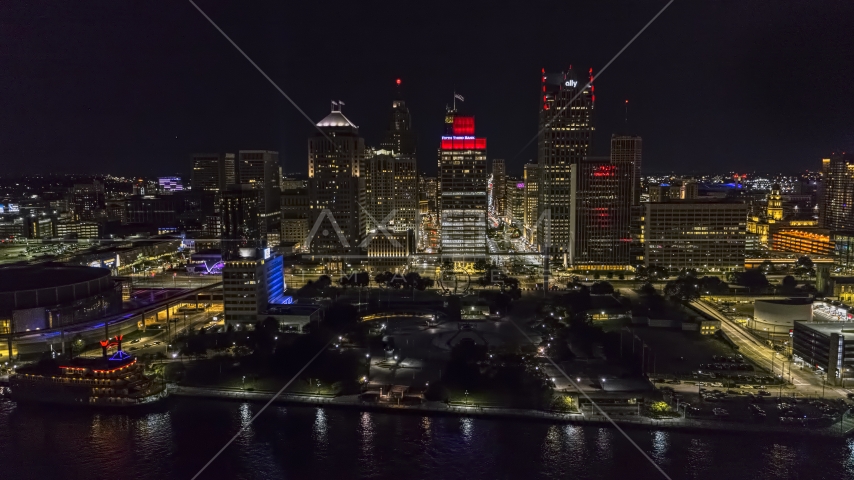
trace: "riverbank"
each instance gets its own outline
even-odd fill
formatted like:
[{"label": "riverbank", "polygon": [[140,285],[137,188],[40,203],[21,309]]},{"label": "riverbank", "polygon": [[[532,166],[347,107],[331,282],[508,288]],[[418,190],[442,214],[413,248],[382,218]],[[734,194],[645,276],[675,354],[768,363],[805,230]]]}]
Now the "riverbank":
[{"label": "riverbank", "polygon": [[[293,404],[323,406],[387,412],[493,418],[506,418],[588,425],[610,426],[610,422],[601,414],[556,413],[533,410],[493,407],[447,405],[442,402],[425,402],[419,405],[397,405],[362,401],[358,395],[334,396],[291,394],[284,393],[275,399],[274,404]],[[843,424],[837,423],[827,428],[787,428],[782,426],[684,418],[658,419],[635,415],[609,414],[610,419],[621,427],[651,429],[669,429],[701,432],[705,431],[760,434],[775,433],[787,435],[832,438],[845,438],[854,431],[854,420],[848,420]],[[275,396],[275,392],[265,392],[180,386],[170,386],[169,391],[171,396],[247,401],[265,403]]]}]

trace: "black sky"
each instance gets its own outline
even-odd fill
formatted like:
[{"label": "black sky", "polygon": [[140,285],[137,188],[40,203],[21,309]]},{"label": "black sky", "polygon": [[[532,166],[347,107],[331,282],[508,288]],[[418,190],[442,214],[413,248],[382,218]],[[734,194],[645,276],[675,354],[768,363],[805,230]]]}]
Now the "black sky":
[{"label": "black sky", "polygon": [[[272,149],[280,151],[284,171],[306,171],[309,124],[187,1],[12,1],[0,2],[0,174],[68,172],[162,175],[189,171],[188,157],[191,152]],[[345,100],[344,113],[359,126],[369,145],[377,145],[387,121],[395,78],[401,78],[419,140],[419,169],[433,173],[445,106],[455,90],[466,97],[462,110],[476,115],[478,136],[487,136],[490,158],[507,158],[511,174],[536,155],[534,145],[519,151],[536,132],[540,68],[556,72],[569,66],[597,71],[663,6],[667,0],[480,2],[343,1],[327,0],[314,2],[197,0],[198,4],[316,121],[326,115],[331,99]],[[818,167],[819,158],[834,150],[854,149],[854,4],[851,0],[678,0],[596,81],[596,150],[606,155],[610,133],[634,133],[644,136],[644,171],[801,170]],[[629,123],[624,120],[624,99],[629,99]]]}]

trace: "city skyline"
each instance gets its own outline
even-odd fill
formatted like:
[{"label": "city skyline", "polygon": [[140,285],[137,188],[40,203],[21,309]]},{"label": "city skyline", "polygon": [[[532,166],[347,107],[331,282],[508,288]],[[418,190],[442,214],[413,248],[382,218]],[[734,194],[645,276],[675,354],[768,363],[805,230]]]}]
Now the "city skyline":
[{"label": "city skyline", "polygon": [[[121,472],[132,478],[561,478],[571,475],[594,478],[854,478],[854,186],[854,102],[850,0],[824,2],[545,2],[500,5],[387,2],[242,3],[202,0],[162,4],[46,2],[0,8],[0,301],[0,476],[12,478],[103,478]],[[750,434],[743,446],[730,438]]]}]

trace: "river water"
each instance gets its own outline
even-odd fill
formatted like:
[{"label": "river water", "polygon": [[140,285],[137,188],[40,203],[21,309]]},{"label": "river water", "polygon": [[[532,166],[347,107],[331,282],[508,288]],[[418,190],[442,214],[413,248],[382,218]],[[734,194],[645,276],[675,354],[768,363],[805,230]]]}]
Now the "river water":
[{"label": "river water", "polygon": [[[622,478],[663,478],[616,429],[518,420],[500,420],[369,412],[345,409],[281,406],[270,407],[198,478],[203,479],[266,479],[270,478],[313,479],[519,479],[552,478],[605,479]],[[43,479],[84,480],[117,478],[162,480],[191,478],[260,409],[262,405],[210,400],[173,398],[149,412],[105,411],[37,406],[0,402],[0,480]],[[711,433],[629,430],[630,437],[673,478],[712,479],[854,479],[854,441]]]}]

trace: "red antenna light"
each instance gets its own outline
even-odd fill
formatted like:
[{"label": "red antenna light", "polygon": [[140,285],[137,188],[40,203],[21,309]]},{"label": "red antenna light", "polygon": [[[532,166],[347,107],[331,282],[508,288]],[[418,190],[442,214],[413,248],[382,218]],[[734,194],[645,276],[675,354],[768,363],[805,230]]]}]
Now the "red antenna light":
[{"label": "red antenna light", "polygon": [[627,100],[625,100],[625,103],[627,104],[630,102]]},{"label": "red antenna light", "polygon": [[398,85],[401,85],[401,79],[398,78],[396,81],[397,86]]}]

